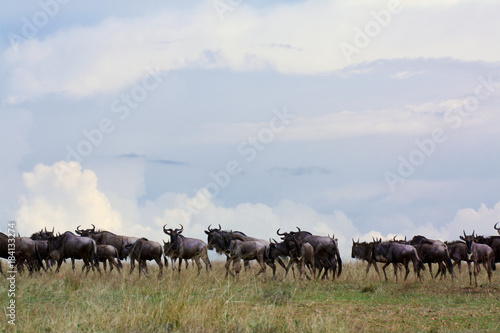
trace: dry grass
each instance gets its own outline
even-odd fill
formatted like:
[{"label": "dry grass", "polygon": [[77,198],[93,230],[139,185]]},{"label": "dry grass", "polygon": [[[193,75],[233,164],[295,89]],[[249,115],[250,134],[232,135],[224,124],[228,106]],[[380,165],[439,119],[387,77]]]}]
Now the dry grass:
[{"label": "dry grass", "polygon": [[[57,275],[52,273],[31,277],[25,276],[17,278],[17,323],[14,330],[5,321],[0,331],[41,332],[263,332],[400,331],[487,331],[500,332],[498,315],[500,311],[500,278],[498,272],[494,276],[493,283],[489,284],[483,269],[479,278],[480,287],[469,288],[468,273],[463,271],[458,280],[431,280],[427,271],[423,283],[419,283],[412,274],[406,282],[396,284],[394,280],[381,281],[373,271],[366,279],[364,272],[365,264],[346,264],[341,278],[334,281],[296,281],[290,276],[283,280],[283,270],[278,270],[278,280],[256,278],[248,271],[238,279],[225,279],[223,264],[215,263],[213,271],[207,276],[204,272],[198,277],[195,269],[183,270],[180,276],[168,269],[161,280],[156,279],[155,267],[150,268],[150,276],[139,278],[136,271],[131,276],[126,269],[120,276],[116,271],[100,276],[90,273],[88,277],[73,274],[68,264]],[[6,305],[8,301],[5,283],[0,290],[0,303]]]}]

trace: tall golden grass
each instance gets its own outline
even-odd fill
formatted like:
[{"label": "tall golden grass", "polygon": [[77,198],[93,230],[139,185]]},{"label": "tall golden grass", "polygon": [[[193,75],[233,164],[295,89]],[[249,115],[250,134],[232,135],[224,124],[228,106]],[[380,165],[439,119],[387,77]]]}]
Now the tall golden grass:
[{"label": "tall golden grass", "polygon": [[[156,278],[157,266],[150,266],[150,274],[139,278],[137,270],[129,276],[127,263],[120,275],[115,269],[112,273],[81,275],[72,273],[70,265],[64,266],[58,274],[50,273],[38,275],[17,277],[17,292],[16,297],[17,313],[15,328],[5,322],[0,330],[25,332],[318,332],[393,331],[487,331],[500,332],[500,280],[498,272],[494,274],[492,283],[487,283],[486,272],[481,271],[478,287],[470,287],[467,269],[456,279],[431,279],[428,272],[424,272],[424,281],[418,282],[412,272],[407,281],[396,283],[392,271],[388,272],[389,282],[382,280],[372,271],[365,277],[365,263],[346,263],[342,276],[334,281],[304,281],[293,279],[290,273],[285,279],[283,270],[278,267],[278,277],[274,281],[268,269],[266,279],[254,276],[256,271],[242,272],[241,277],[225,279],[223,263],[215,262],[210,273],[197,275],[197,269],[190,267],[179,274],[168,268],[161,279]],[[6,282],[0,291],[0,304],[8,305]]]}]

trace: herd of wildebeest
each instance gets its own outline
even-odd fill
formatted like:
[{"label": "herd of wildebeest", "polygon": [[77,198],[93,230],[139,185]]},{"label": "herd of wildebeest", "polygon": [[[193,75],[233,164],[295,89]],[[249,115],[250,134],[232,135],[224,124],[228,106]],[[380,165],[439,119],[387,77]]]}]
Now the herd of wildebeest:
[{"label": "herd of wildebeest", "polygon": [[[297,227],[297,231],[281,232],[279,228],[276,233],[281,239],[281,243],[273,239],[267,240],[250,237],[239,231],[222,230],[221,226],[206,229],[207,243],[199,239],[184,237],[183,227],[174,229],[163,226],[163,232],[171,238],[168,242],[163,241],[163,246],[157,242],[142,238],[117,235],[109,231],[97,230],[94,225],[89,229],[75,228],[76,235],[69,231],[57,235],[45,228],[29,237],[10,237],[0,232],[0,257],[4,258],[21,273],[26,268],[30,273],[50,270],[57,263],[55,274],[59,271],[62,263],[69,259],[75,271],[75,259],[83,259],[82,271],[96,270],[101,274],[99,263],[103,263],[104,271],[108,262],[110,273],[114,266],[120,272],[122,267],[122,260],[129,258],[131,274],[137,261],[139,275],[148,273],[147,261],[155,261],[159,267],[158,277],[162,276],[163,269],[162,258],[165,266],[168,267],[169,257],[173,269],[180,273],[183,259],[187,269],[189,260],[197,264],[199,274],[203,267],[202,260],[208,273],[212,269],[207,250],[215,250],[218,254],[226,256],[226,275],[238,276],[241,270],[241,260],[248,268],[250,260],[256,260],[260,268],[257,274],[265,273],[266,265],[272,268],[274,278],[276,271],[276,261],[285,269],[286,275],[291,267],[295,277],[294,266],[298,266],[299,278],[315,279],[319,277],[328,279],[328,273],[333,280],[342,273],[342,262],[336,237],[332,236],[316,236]],[[486,271],[490,283],[495,264],[500,262],[500,236],[480,236],[474,233],[467,235],[464,230],[459,240],[448,242],[429,239],[423,236],[414,236],[410,241],[393,239],[384,241],[372,238],[372,242],[352,241],[352,258],[367,261],[366,275],[372,265],[380,276],[377,263],[383,263],[384,276],[387,281],[386,267],[392,263],[396,280],[398,282],[398,270],[405,268],[405,281],[410,271],[409,266],[411,261],[416,277],[421,280],[421,271],[426,269],[424,264],[428,264],[431,277],[435,278],[439,275],[446,277],[447,272],[454,278],[454,267],[458,266],[460,271],[462,261],[467,262],[471,286],[473,274],[476,285],[481,264]],[[13,263],[12,250],[8,245],[15,241],[15,263]],[[438,265],[438,271],[434,276],[431,268],[434,263]],[[500,234],[500,228],[496,222],[494,229]],[[309,271],[310,277],[306,272],[306,266]]]}]

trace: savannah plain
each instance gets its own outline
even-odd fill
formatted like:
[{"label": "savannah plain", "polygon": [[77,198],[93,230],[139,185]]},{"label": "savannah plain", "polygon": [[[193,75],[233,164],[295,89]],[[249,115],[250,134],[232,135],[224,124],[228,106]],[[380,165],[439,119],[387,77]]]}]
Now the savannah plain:
[{"label": "savannah plain", "polygon": [[[128,261],[120,275],[115,269],[112,273],[82,275],[77,264],[77,274],[72,273],[70,264],[63,265],[59,274],[50,273],[16,276],[16,326],[8,325],[6,316],[0,328],[1,332],[360,332],[400,331],[411,332],[500,332],[500,275],[495,271],[491,285],[488,281],[483,268],[478,278],[478,287],[469,286],[469,278],[466,265],[462,265],[462,270],[457,279],[431,279],[428,271],[423,272],[424,279],[420,283],[411,271],[407,281],[396,283],[391,267],[387,269],[390,281],[381,280],[373,269],[365,276],[366,263],[346,261],[341,277],[334,280],[295,280],[290,273],[285,279],[283,269],[277,268],[277,279],[271,279],[271,269],[266,270],[267,278],[254,277],[257,267],[253,264],[253,271],[242,272],[239,278],[224,278],[224,263],[215,261],[211,272],[197,275],[197,269],[191,266],[179,274],[171,271],[171,266],[164,270],[162,278],[157,279],[158,268],[155,264],[149,267],[149,276],[138,276],[137,268],[130,276]],[[4,310],[9,301],[6,281],[0,287],[0,302]]]}]

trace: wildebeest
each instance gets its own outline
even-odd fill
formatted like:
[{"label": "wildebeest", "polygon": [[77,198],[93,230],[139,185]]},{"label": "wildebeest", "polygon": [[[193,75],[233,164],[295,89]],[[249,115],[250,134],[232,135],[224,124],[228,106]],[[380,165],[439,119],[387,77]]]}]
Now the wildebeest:
[{"label": "wildebeest", "polygon": [[87,275],[91,267],[94,272],[94,267],[101,274],[97,252],[97,245],[95,241],[88,237],[77,236],[68,231],[61,235],[52,237],[48,241],[49,252],[51,257],[57,261],[56,273],[58,273],[63,260],[67,258],[71,259],[73,263],[73,271],[74,269],[74,259],[81,259],[85,262],[82,270],[86,267],[86,273]]},{"label": "wildebeest", "polygon": [[377,262],[373,255],[374,242],[359,242],[359,238],[356,243],[352,238],[352,246],[351,257],[369,262],[366,269],[366,275],[368,275],[369,269],[373,265],[375,269],[380,278],[380,273],[377,264]]},{"label": "wildebeest", "polygon": [[158,278],[162,277],[163,265],[161,259],[163,254],[163,250],[161,244],[155,241],[151,241],[145,238],[139,238],[136,242],[132,244],[128,244],[124,246],[125,250],[129,253],[129,257],[131,261],[130,275],[135,267],[135,260],[139,261],[138,262],[139,268],[139,277],[141,273],[141,269],[147,276],[147,261],[154,260],[158,264],[159,268]]},{"label": "wildebeest", "polygon": [[443,241],[429,239],[421,235],[417,235],[410,240],[409,244],[416,248],[418,255],[420,259],[424,264],[427,263],[429,268],[430,274],[432,278],[435,278],[432,273],[432,263],[436,263],[439,265],[439,269],[435,276],[437,276],[441,270],[441,263],[444,263],[453,278],[453,265],[449,254],[447,245]]},{"label": "wildebeest", "polygon": [[105,272],[106,272],[107,262],[109,263],[110,271],[110,273],[113,269],[113,266],[117,268],[118,272],[121,272],[122,264],[119,258],[119,254],[117,249],[114,246],[110,245],[97,245],[97,254],[99,261],[103,263],[103,267]]},{"label": "wildebeest", "polygon": [[335,279],[335,273],[338,263],[338,269],[337,276],[340,276],[342,269],[342,262],[336,240],[333,237],[312,235],[310,232],[304,231],[297,227],[297,232],[280,233],[278,228],[277,233],[286,244],[301,243],[310,243],[314,249],[315,261],[316,267],[319,267],[318,277],[321,273],[321,269],[325,269],[325,273],[323,274],[322,279],[326,277],[329,270],[333,270],[333,276]]},{"label": "wildebeest", "polygon": [[[270,245],[269,256],[272,260],[277,260],[280,265],[285,269],[285,278],[288,273],[290,266],[292,269],[295,278],[294,268],[293,264],[301,265],[299,259],[302,254],[302,248],[295,244],[293,246],[291,251],[284,241],[282,242],[278,242],[274,239],[269,241]],[[286,266],[281,259],[281,257],[289,257],[290,259],[288,266]],[[275,272],[273,272],[273,277],[275,276]]]},{"label": "wildebeest", "polygon": [[470,281],[470,285],[472,285],[472,279],[471,262],[475,263],[474,264],[474,272],[475,284],[477,287],[477,276],[479,273],[480,263],[482,263],[487,272],[489,281],[491,284],[491,279],[492,271],[496,270],[495,263],[495,256],[493,251],[488,245],[476,243],[474,240],[475,236],[475,232],[473,231],[472,235],[466,235],[465,230],[463,232],[464,236],[459,237],[465,242],[467,250],[467,261],[469,273]]},{"label": "wildebeest", "polygon": [[201,240],[193,238],[188,238],[182,235],[183,230],[183,226],[179,229],[167,229],[165,224],[163,228],[164,233],[170,236],[171,240],[168,249],[166,249],[179,259],[178,272],[180,273],[182,265],[182,260],[193,259],[198,267],[198,275],[202,267],[200,261],[200,257],[203,261],[207,272],[209,272],[211,265],[207,252],[207,244]]},{"label": "wildebeest", "polygon": [[[485,244],[492,248],[493,251],[495,256],[495,263],[499,263],[500,261],[500,236],[486,236],[488,237],[482,236],[477,236],[477,234],[474,240],[477,243]],[[499,223],[495,224],[494,228],[500,232],[495,226]]]},{"label": "wildebeest", "polygon": [[128,254],[125,248],[125,245],[131,244],[135,243],[138,239],[137,237],[131,237],[127,236],[117,235],[109,231],[95,230],[95,226],[92,224],[93,228],[89,229],[80,229],[79,225],[75,231],[75,232],[81,236],[90,237],[95,240],[98,245],[111,245],[115,247],[118,251],[119,255],[119,259],[122,260],[126,258]]},{"label": "wildebeest", "polygon": [[225,268],[226,268],[226,278],[230,273],[233,277],[234,275],[229,269],[232,262],[237,276],[241,270],[240,263],[241,260],[249,261],[250,260],[257,260],[261,268],[257,275],[263,273],[265,274],[266,269],[265,262],[265,258],[269,258],[269,254],[270,246],[269,242],[246,236],[243,232],[223,231],[219,224],[219,229],[211,229],[209,225],[208,230],[204,231],[208,236],[208,249],[215,249],[220,254],[225,254],[227,257]]},{"label": "wildebeest", "polygon": [[413,263],[414,270],[420,281],[421,279],[420,270],[425,270],[425,266],[420,259],[415,248],[413,246],[393,241],[383,241],[379,240],[374,243],[373,255],[376,261],[384,261],[387,263],[383,266],[383,270],[386,281],[388,279],[385,270],[388,265],[393,264],[394,272],[396,279],[396,283],[398,280],[397,270],[398,268],[398,263],[402,263],[406,270],[405,279],[406,280],[409,273],[409,261]]}]

